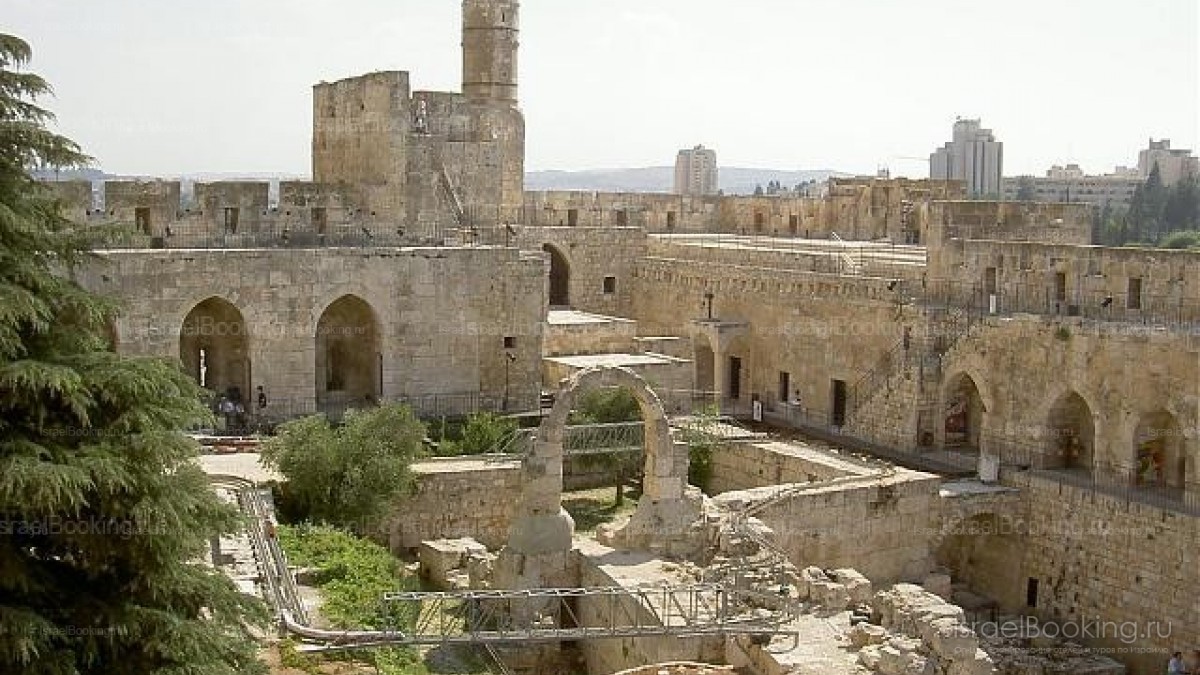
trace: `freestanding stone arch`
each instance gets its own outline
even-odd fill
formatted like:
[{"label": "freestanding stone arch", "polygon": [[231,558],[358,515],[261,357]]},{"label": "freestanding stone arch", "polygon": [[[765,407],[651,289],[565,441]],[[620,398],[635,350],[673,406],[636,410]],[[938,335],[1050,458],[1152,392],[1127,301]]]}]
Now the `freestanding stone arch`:
[{"label": "freestanding stone arch", "polygon": [[564,432],[568,417],[578,397],[593,389],[620,387],[628,389],[639,403],[645,427],[645,466],[642,498],[635,513],[624,527],[612,532],[613,543],[632,548],[679,552],[687,546],[680,539],[699,518],[702,497],[698,489],[687,486],[688,458],[686,445],[673,439],[664,408],[659,398],[641,377],[626,368],[585,369],[562,381],[552,410],[539,427],[532,452],[524,462],[525,479],[519,514],[511,529],[508,545],[511,553],[534,556],[571,550],[574,522],[561,506]]}]

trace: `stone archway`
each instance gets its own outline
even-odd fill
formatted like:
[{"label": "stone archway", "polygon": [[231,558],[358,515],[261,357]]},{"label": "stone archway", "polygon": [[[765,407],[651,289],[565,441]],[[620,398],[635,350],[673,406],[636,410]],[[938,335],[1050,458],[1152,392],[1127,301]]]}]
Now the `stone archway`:
[{"label": "stone archway", "polygon": [[379,340],[380,331],[375,312],[366,301],[356,295],[346,295],[331,303],[321,315],[316,327],[315,346],[316,402],[320,410],[342,409],[356,405],[369,405],[377,401],[381,393],[380,379],[381,359]]},{"label": "stone archway", "polygon": [[678,553],[689,547],[690,542],[684,541],[691,525],[700,518],[700,490],[687,486],[688,458],[686,445],[674,442],[663,405],[646,381],[632,371],[622,368],[608,367],[583,370],[564,380],[556,396],[554,407],[539,428],[532,452],[526,457],[523,468],[525,478],[519,513],[510,532],[508,547],[510,553],[527,556],[563,553],[571,550],[574,523],[561,505],[562,490],[563,444],[567,419],[577,399],[589,390],[618,387],[628,389],[639,403],[645,428],[645,461],[642,497],[633,516],[622,528],[609,532],[609,542],[630,548]]},{"label": "stone archway", "polygon": [[981,447],[981,434],[983,426],[983,418],[986,408],[976,382],[972,376],[964,372],[948,379],[943,394],[943,419],[944,443],[946,448],[966,450],[977,453]]},{"label": "stone archway", "polygon": [[1085,469],[1090,471],[1093,467],[1095,452],[1095,425],[1091,408],[1079,394],[1071,390],[1061,395],[1051,407],[1047,419],[1045,443],[1045,468]]},{"label": "stone archway", "polygon": [[1141,416],[1134,435],[1133,453],[1134,481],[1137,486],[1162,487],[1181,489],[1186,486],[1187,466],[1182,432],[1175,417],[1164,409]]},{"label": "stone archway", "polygon": [[551,308],[566,308],[570,306],[570,266],[564,253],[554,245],[548,243],[543,246],[543,251],[550,255],[549,290],[548,303]]},{"label": "stone archway", "polygon": [[217,393],[228,394],[233,398],[250,396],[248,331],[242,314],[234,305],[219,297],[212,297],[198,303],[185,317],[179,335],[179,354],[185,370],[204,388]]}]

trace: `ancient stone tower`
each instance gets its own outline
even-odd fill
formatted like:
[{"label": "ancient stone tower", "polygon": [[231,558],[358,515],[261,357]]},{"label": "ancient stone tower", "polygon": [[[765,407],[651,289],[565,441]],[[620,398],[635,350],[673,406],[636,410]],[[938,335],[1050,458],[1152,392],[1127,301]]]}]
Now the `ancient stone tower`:
[{"label": "ancient stone tower", "polygon": [[506,102],[515,106],[517,102],[518,64],[519,0],[463,0],[463,92],[470,100],[488,100]]}]

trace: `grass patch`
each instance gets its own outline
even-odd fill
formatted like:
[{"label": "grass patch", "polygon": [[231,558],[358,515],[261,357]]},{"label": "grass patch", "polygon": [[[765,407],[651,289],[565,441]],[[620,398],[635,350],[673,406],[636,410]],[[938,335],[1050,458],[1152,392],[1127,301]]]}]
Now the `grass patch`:
[{"label": "grass patch", "polygon": [[[399,562],[383,547],[334,528],[323,526],[280,526],[277,531],[279,540],[288,556],[290,564],[316,569],[315,582],[323,598],[321,613],[337,629],[408,629],[413,624],[413,617],[404,615],[411,608],[384,605],[381,601],[383,593],[401,590],[417,590],[419,585],[416,579],[405,574]],[[379,648],[356,656],[373,665],[382,675],[427,675],[430,671],[425,667],[421,653],[413,648]],[[293,651],[285,657],[293,667],[312,672],[324,661],[323,657],[297,654]]]},{"label": "grass patch", "polygon": [[635,511],[637,505],[636,498],[641,495],[630,495],[627,488],[626,498],[623,504],[618,506],[615,500],[615,490],[609,487],[584,491],[565,492],[561,498],[565,510],[574,518],[576,531],[581,533],[592,532],[601,524],[612,522]]}]

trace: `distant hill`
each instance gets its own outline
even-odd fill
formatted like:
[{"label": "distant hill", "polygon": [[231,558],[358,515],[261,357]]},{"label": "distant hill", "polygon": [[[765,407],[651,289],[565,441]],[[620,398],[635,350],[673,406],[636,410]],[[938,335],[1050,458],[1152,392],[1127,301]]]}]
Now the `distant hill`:
[{"label": "distant hill", "polygon": [[[535,191],[548,190],[582,190],[612,192],[669,192],[673,189],[674,167],[648,167],[643,168],[586,170],[580,171],[534,171],[526,174],[526,189]],[[727,194],[752,194],[758,185],[766,186],[769,181],[778,181],[784,186],[789,188],[810,180],[823,181],[832,176],[847,176],[852,175],[831,170],[786,170],[721,167],[719,174],[719,188]]]},{"label": "distant hill", "polygon": [[100,170],[96,169],[84,168],[86,169],[66,169],[62,170],[42,169],[36,169],[30,172],[34,179],[44,181],[95,181],[111,179],[112,177]]}]

